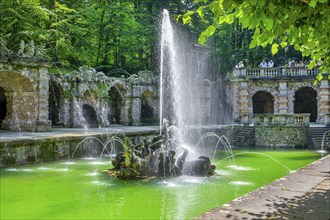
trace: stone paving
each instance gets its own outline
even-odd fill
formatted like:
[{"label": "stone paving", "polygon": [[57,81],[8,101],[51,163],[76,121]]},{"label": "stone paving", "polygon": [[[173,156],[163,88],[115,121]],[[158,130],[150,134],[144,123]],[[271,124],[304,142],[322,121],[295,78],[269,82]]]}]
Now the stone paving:
[{"label": "stone paving", "polygon": [[231,219],[236,220],[247,219],[293,219],[316,220],[330,220],[330,155],[314,162],[287,176],[245,195],[226,204],[221,207],[216,208],[195,218],[199,220],[204,219]]}]

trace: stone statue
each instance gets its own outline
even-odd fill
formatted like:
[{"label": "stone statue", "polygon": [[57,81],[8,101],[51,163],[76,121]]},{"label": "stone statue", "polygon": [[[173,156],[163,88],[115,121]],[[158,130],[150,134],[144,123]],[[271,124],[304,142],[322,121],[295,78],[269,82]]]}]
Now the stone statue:
[{"label": "stone statue", "polygon": [[21,40],[20,44],[20,48],[18,52],[17,51],[17,56],[24,56],[25,44],[24,40]]},{"label": "stone statue", "polygon": [[35,49],[34,40],[29,41],[31,42],[26,46],[26,51],[24,55],[26,56],[24,57],[34,57],[35,53]]},{"label": "stone statue", "polygon": [[166,130],[164,134],[154,137],[149,143],[146,139],[134,146],[129,139],[125,137],[125,152],[118,153],[112,162],[114,169],[109,170],[109,174],[121,179],[142,178],[156,176],[164,178],[175,177],[182,175],[205,176],[213,175],[215,171],[215,165],[212,165],[209,157],[204,156],[200,156],[196,159],[187,161],[186,159],[189,153],[189,149],[183,148],[183,153],[176,158],[176,154],[178,147],[175,141],[171,141],[171,136]]}]

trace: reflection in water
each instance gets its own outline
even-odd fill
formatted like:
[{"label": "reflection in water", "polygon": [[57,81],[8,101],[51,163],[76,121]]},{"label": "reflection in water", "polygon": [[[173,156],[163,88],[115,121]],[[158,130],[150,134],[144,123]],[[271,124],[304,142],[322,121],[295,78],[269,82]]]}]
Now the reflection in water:
[{"label": "reflection in water", "polygon": [[246,171],[250,170],[254,170],[254,168],[248,167],[239,166],[235,165],[229,165],[231,166],[226,166],[229,168],[235,170]]},{"label": "reflection in water", "polygon": [[233,182],[229,182],[229,184],[239,186],[244,186],[245,184],[245,186],[249,185],[253,185],[254,184],[250,182],[238,181],[231,181]]}]

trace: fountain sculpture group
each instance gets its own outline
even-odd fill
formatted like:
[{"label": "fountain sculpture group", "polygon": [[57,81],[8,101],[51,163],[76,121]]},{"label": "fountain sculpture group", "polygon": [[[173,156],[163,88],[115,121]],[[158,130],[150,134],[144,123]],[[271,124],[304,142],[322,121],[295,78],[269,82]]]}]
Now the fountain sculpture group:
[{"label": "fountain sculpture group", "polygon": [[[110,175],[123,179],[144,178],[155,176],[167,178],[170,177],[175,177],[183,175],[204,176],[209,176],[214,174],[216,166],[211,163],[210,157],[204,156],[199,156],[198,158],[191,160],[186,160],[189,153],[188,149],[180,145],[171,134],[168,128],[167,124],[165,124],[165,132],[158,136],[154,137],[151,141],[147,141],[147,139],[136,145],[132,144],[130,139],[125,138],[124,147],[124,151],[118,153],[112,161],[112,164],[114,168],[108,171]],[[179,153],[181,154],[176,157]]]}]

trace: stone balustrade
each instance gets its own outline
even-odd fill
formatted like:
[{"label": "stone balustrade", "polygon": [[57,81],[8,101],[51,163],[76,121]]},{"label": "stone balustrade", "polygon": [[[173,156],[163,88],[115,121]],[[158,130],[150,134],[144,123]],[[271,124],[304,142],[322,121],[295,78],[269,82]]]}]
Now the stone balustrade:
[{"label": "stone balustrade", "polygon": [[234,69],[233,73],[234,77],[243,78],[264,78],[285,77],[293,77],[310,76],[314,76],[318,74],[319,70],[316,68],[311,69],[305,68],[241,68],[239,69]]},{"label": "stone balustrade", "polygon": [[300,126],[304,125],[305,126],[309,126],[310,120],[309,121],[310,114],[306,114],[305,113],[301,114],[254,114],[254,124],[257,125],[283,125],[296,126]]}]

